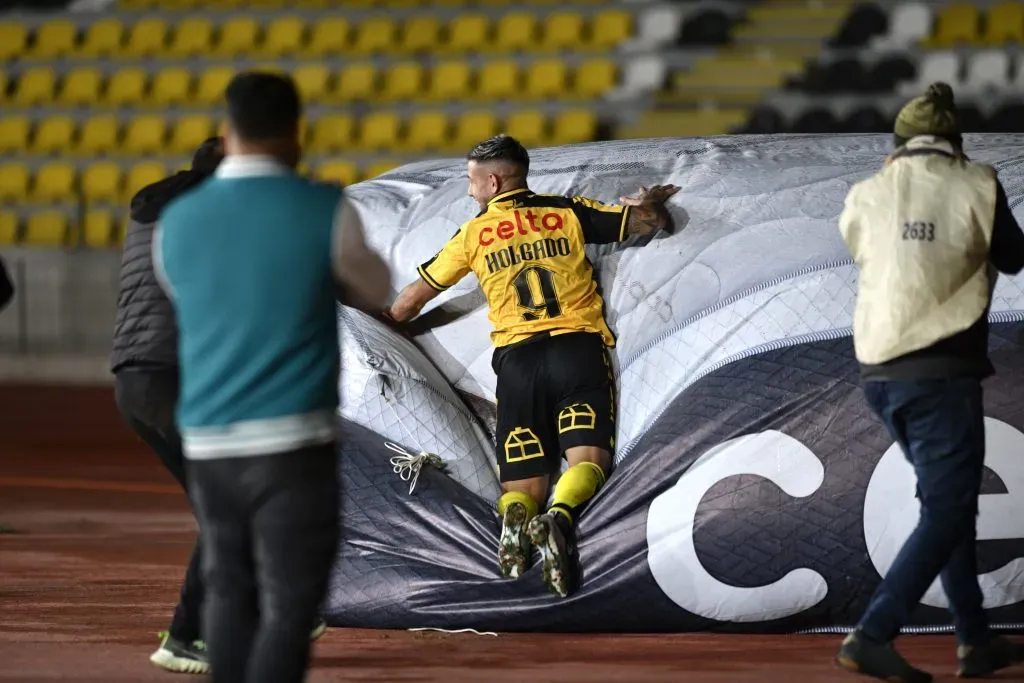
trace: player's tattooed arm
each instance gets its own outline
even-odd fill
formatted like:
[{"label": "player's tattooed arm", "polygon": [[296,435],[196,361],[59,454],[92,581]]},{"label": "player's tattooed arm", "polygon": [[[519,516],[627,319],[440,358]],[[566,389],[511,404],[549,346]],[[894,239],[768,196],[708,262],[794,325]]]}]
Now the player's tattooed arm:
[{"label": "player's tattooed arm", "polygon": [[637,197],[620,197],[621,204],[632,207],[627,221],[626,232],[632,234],[647,235],[666,228],[671,224],[671,218],[664,204],[669,198],[678,192],[679,188],[673,185],[656,185],[649,188],[641,187]]}]

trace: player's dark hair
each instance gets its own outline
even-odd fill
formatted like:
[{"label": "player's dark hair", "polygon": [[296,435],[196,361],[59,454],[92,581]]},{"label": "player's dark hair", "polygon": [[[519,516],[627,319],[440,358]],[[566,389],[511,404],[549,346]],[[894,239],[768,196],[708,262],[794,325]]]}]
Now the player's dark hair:
[{"label": "player's dark hair", "polygon": [[524,173],[528,172],[530,161],[528,152],[523,145],[514,138],[506,134],[500,134],[479,143],[471,149],[467,156],[467,160],[479,162],[496,161],[506,161],[520,166],[524,169]]},{"label": "player's dark hair", "polygon": [[245,72],[234,77],[227,87],[225,94],[228,117],[236,134],[246,141],[255,142],[284,138],[296,132],[302,113],[301,99],[293,80],[289,76],[263,72]]},{"label": "player's dark hair", "polygon": [[204,141],[194,154],[192,161],[192,170],[208,175],[213,173],[224,158],[223,142],[221,137],[211,137]]}]

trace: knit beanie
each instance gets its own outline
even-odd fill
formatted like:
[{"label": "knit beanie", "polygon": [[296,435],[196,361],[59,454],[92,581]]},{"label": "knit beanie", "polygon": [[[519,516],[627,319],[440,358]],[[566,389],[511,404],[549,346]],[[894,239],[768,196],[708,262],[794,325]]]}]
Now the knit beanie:
[{"label": "knit beanie", "polygon": [[942,137],[960,136],[960,123],[952,88],[944,82],[936,82],[929,86],[925,95],[914,98],[899,111],[894,126],[894,134],[905,140],[922,135],[932,135]]}]

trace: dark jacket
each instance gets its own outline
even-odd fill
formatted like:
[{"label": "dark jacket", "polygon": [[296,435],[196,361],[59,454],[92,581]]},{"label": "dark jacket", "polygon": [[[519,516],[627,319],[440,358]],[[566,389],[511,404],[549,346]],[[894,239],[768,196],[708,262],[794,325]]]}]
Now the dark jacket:
[{"label": "dark jacket", "polygon": [[164,207],[174,199],[204,180],[209,175],[191,170],[181,172],[144,188],[132,199],[130,221],[123,249],[117,310],[111,357],[111,370],[114,374],[125,367],[136,366],[171,369],[177,369],[177,327],[174,312],[170,302],[160,286],[154,272],[151,252],[153,232]]},{"label": "dark jacket", "polygon": [[3,310],[12,299],[15,291],[13,284],[6,270],[4,261],[0,258],[0,310]]}]

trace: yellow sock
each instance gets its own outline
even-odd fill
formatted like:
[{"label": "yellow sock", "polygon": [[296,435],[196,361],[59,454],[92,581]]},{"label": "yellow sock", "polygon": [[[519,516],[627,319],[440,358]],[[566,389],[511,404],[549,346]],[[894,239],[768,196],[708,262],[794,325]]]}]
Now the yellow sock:
[{"label": "yellow sock", "polygon": [[510,491],[504,493],[499,499],[497,503],[497,512],[503,517],[508,506],[513,503],[519,503],[523,504],[527,511],[527,520],[531,519],[538,514],[538,503],[527,493],[520,491]]},{"label": "yellow sock", "polygon": [[569,521],[573,522],[573,510],[581,506],[591,499],[605,482],[606,478],[604,472],[600,466],[591,462],[581,462],[569,468],[560,478],[555,488],[551,511],[563,514]]}]

